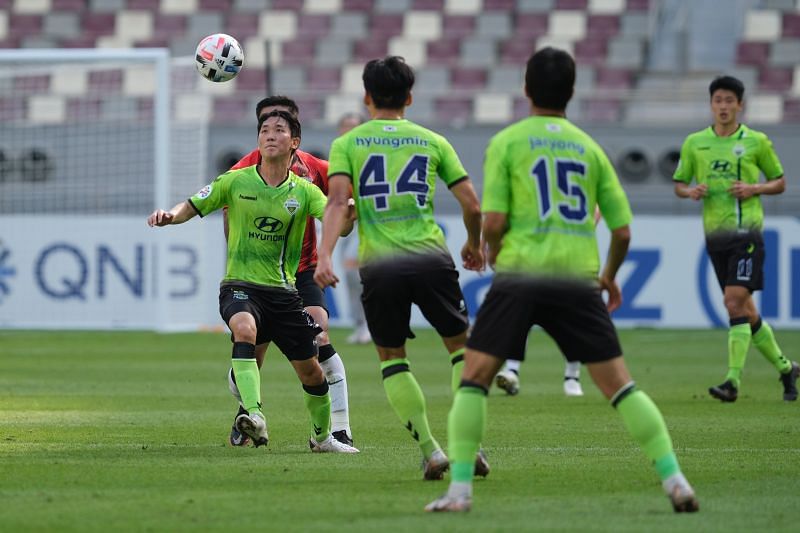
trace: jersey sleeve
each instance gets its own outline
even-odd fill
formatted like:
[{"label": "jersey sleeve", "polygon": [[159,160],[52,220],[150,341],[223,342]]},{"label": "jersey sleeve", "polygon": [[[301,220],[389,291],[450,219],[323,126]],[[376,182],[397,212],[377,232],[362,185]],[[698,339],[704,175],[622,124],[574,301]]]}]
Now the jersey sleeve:
[{"label": "jersey sleeve", "polygon": [[228,192],[230,181],[230,177],[233,173],[229,172],[218,177],[212,183],[205,186],[193,196],[188,201],[201,217],[203,217],[227,205],[228,201]]},{"label": "jersey sleeve", "polygon": [[597,203],[608,228],[612,231],[616,229],[630,224],[632,220],[632,212],[626,195],[621,185],[614,169],[604,152],[600,151],[597,159],[598,172]]},{"label": "jersey sleeve", "polygon": [[348,134],[335,139],[331,146],[329,157],[327,177],[338,174],[348,175],[352,181],[355,175],[349,155],[347,151],[347,144]]},{"label": "jersey sleeve", "polygon": [[684,142],[681,149],[679,162],[677,167],[673,176],[673,180],[690,184],[694,177],[694,156],[689,137]]},{"label": "jersey sleeve", "polygon": [[503,144],[495,137],[490,142],[486,151],[484,165],[484,178],[482,208],[482,212],[510,213],[510,177],[504,155]]},{"label": "jersey sleeve", "polygon": [[764,136],[761,143],[761,147],[759,151],[758,166],[768,180],[773,180],[782,177],[784,174],[784,170],[778,157],[775,151],[771,140],[766,136]]},{"label": "jersey sleeve", "polygon": [[448,188],[456,184],[464,178],[467,177],[467,173],[455,150],[447,140],[440,136],[438,138],[440,149],[440,161],[437,173],[442,180],[447,184]]},{"label": "jersey sleeve", "polygon": [[323,217],[327,201],[326,197],[321,190],[316,186],[311,184],[307,187],[309,198],[309,215],[317,219],[321,220]]}]

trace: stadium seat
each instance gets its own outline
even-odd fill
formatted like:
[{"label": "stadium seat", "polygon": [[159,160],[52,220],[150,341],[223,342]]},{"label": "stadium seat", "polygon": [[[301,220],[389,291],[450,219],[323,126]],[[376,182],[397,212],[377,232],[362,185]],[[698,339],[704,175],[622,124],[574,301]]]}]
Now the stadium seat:
[{"label": "stadium seat", "polygon": [[434,104],[435,112],[435,116],[438,122],[451,125],[462,125],[470,122],[473,116],[473,109],[472,98],[466,97],[456,97],[450,96],[436,99]]},{"label": "stadium seat", "polygon": [[374,36],[381,37],[385,39],[399,35],[403,30],[403,19],[402,15],[394,14],[390,14],[372,13],[374,14],[370,17],[369,26],[370,33]]},{"label": "stadium seat", "polygon": [[431,65],[446,65],[451,66],[458,63],[461,47],[461,39],[442,39],[427,43],[427,63]]},{"label": "stadium seat", "polygon": [[741,42],[737,44],[736,59],[736,63],[743,65],[757,65],[755,66],[766,64],[769,54],[769,44],[762,42]]},{"label": "stadium seat", "polygon": [[607,38],[615,36],[620,32],[620,19],[618,15],[600,14],[592,14],[587,17],[587,35],[592,39],[597,39],[602,37]]},{"label": "stadium seat", "polygon": [[488,12],[478,15],[476,19],[475,35],[485,37],[492,38],[496,40],[506,39],[512,36],[512,22],[511,15],[506,12],[494,11],[496,12]]},{"label": "stadium seat", "polygon": [[520,14],[515,17],[514,33],[510,40],[532,38],[535,38],[547,34],[548,30],[548,15],[539,13],[531,14]]},{"label": "stadium seat", "polygon": [[367,38],[354,43],[352,62],[363,64],[370,60],[387,56],[388,50],[388,41],[375,38]]},{"label": "stadium seat", "polygon": [[317,92],[324,93],[328,91],[338,91],[340,84],[341,69],[333,67],[318,67],[308,71],[308,89],[312,92]]},{"label": "stadium seat", "polygon": [[786,37],[793,38],[800,38],[800,14],[796,13],[783,13],[782,18],[782,29],[781,34],[785,39]]},{"label": "stadium seat", "polygon": [[488,68],[492,67],[496,64],[497,52],[497,47],[496,42],[492,39],[478,38],[467,39],[462,42],[459,64],[466,67],[479,67]]},{"label": "stadium seat", "polygon": [[460,39],[472,35],[475,30],[475,17],[468,15],[449,15],[445,14],[442,20],[442,25],[445,30],[444,39]]},{"label": "stadium seat", "polygon": [[605,64],[607,55],[608,42],[602,38],[598,39],[589,38],[576,42],[573,49],[576,62],[579,65],[601,66]]},{"label": "stadium seat", "polygon": [[[300,14],[298,21],[298,34],[304,38],[310,38],[317,39],[326,36],[330,30],[331,20],[329,16],[324,14]],[[337,28],[336,35],[341,35]]]},{"label": "stadium seat", "polygon": [[788,98],[784,100],[783,115],[784,121],[796,123],[800,122],[800,98]]},{"label": "stadium seat", "polygon": [[555,9],[564,10],[576,10],[585,11],[588,6],[588,0],[556,0]]},{"label": "stadium seat", "polygon": [[325,66],[341,66],[350,62],[353,45],[349,39],[339,37],[335,38],[321,39],[316,42],[315,64]]},{"label": "stadium seat", "polygon": [[776,66],[789,67],[794,67],[800,60],[800,39],[785,39],[774,42],[771,46],[769,53],[769,64]]},{"label": "stadium seat", "polygon": [[743,37],[744,41],[773,41],[779,38],[781,30],[781,18],[779,12],[770,10],[751,10],[745,13],[745,19]]},{"label": "stadium seat", "polygon": [[42,28],[42,34],[54,39],[64,39],[77,38],[81,36],[79,14],[70,12],[53,12],[45,15]]},{"label": "stadium seat", "polygon": [[779,68],[763,67],[759,72],[758,80],[759,90],[767,92],[786,92],[792,87],[793,79],[793,70],[788,68]]},{"label": "stadium seat", "polygon": [[251,14],[238,12],[232,12],[226,16],[225,27],[225,32],[235,37],[242,44],[248,39],[258,35],[258,18]]},{"label": "stadium seat", "polygon": [[451,69],[451,85],[454,90],[462,90],[473,91],[482,90],[486,87],[487,75],[486,70],[478,68],[457,68]]}]

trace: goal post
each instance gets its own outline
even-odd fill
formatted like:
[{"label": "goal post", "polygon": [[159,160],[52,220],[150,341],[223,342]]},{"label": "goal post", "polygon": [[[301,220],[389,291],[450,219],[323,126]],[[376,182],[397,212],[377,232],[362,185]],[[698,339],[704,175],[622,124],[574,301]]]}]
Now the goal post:
[{"label": "goal post", "polygon": [[147,228],[145,218],[155,207],[168,208],[190,195],[210,178],[206,173],[207,125],[173,123],[172,117],[173,81],[178,76],[197,76],[190,65],[171,58],[167,49],[111,49],[35,50],[0,50],[0,288],[0,328],[99,329],[115,328],[167,330],[190,329],[217,324],[215,287],[221,275],[219,240],[207,224],[190,224],[177,228]]}]

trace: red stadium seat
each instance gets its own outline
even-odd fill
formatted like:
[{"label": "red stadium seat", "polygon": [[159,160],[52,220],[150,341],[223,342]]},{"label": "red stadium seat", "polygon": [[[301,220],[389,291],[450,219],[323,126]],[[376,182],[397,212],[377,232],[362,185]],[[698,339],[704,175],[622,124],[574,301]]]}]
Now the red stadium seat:
[{"label": "red stadium seat", "polygon": [[458,63],[460,47],[460,39],[442,39],[444,40],[432,41],[427,44],[427,63],[433,65],[454,65]]},{"label": "red stadium seat", "polygon": [[740,42],[737,46],[736,63],[743,65],[756,65],[758,66],[766,64],[769,54],[769,44],[764,42]]}]

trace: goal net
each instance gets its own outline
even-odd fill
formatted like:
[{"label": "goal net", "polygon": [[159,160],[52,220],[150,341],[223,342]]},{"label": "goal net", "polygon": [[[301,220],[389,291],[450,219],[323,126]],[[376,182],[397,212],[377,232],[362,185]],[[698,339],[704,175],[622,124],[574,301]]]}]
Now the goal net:
[{"label": "goal net", "polygon": [[188,329],[215,322],[214,287],[220,276],[211,267],[220,253],[208,254],[207,227],[148,229],[144,218],[156,207],[167,209],[199,189],[210,177],[206,169],[207,126],[172,121],[171,86],[181,86],[181,77],[197,76],[191,64],[171,59],[167,50],[0,50],[0,277],[0,327],[51,328],[103,328]]}]

